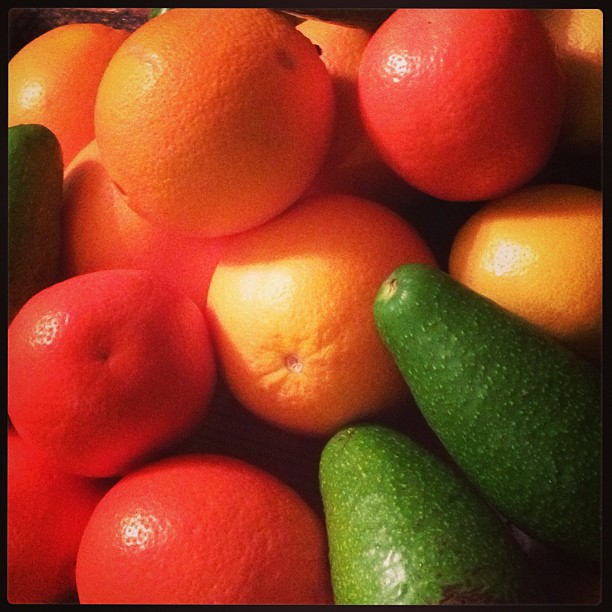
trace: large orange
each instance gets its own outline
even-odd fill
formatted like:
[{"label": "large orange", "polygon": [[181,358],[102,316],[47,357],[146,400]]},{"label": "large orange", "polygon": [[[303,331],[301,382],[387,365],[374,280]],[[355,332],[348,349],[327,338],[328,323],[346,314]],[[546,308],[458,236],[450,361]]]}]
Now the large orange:
[{"label": "large orange", "polygon": [[222,235],[245,230],[271,218],[295,202],[316,174],[327,149],[333,121],[333,101],[331,79],[314,46],[285,17],[268,9],[173,9],[140,26],[113,57],[101,81],[95,111],[95,129],[101,156],[110,175],[127,197],[128,205],[154,223],[194,235]]},{"label": "large orange", "polygon": [[216,368],[209,335],[203,313],[192,300],[169,283],[145,270],[108,270],[77,276],[51,286],[32,297],[17,314],[8,329],[8,410],[11,421],[21,436],[44,453],[52,462],[68,472],[91,476],[112,476],[122,474],[150,458],[159,450],[187,435],[202,422],[214,389]]},{"label": "large orange", "polygon": [[391,357],[380,340],[374,324],[372,306],[376,291],[387,275],[402,262],[435,262],[430,249],[408,222],[381,205],[349,195],[330,194],[306,199],[268,223],[234,237],[225,250],[213,275],[209,291],[209,318],[220,366],[231,391],[246,408],[280,427],[307,434],[329,434],[345,423],[372,415],[407,399],[408,391]]},{"label": "large orange", "polygon": [[133,211],[125,202],[125,197],[110,178],[100,158],[95,139],[77,155],[65,171],[62,213],[62,254],[61,271],[64,278],[105,269],[125,268],[150,270],[177,283],[201,308],[205,309],[208,286],[224,243],[224,238],[194,238],[185,236],[152,224]]},{"label": "large orange", "polygon": [[74,598],[76,594],[75,568],[79,542],[88,520],[98,502],[110,487],[112,482],[104,479],[91,479],[68,474],[51,466],[45,457],[26,442],[11,428],[8,432],[7,457],[7,554],[6,559],[7,597],[10,604],[43,604],[60,603]]},{"label": "large orange", "polygon": [[19,51],[8,63],[8,126],[26,123],[36,123],[44,125],[55,134],[61,145],[65,166],[94,136],[94,106],[99,82],[110,59],[122,42],[129,36],[130,32],[95,23],[71,23],[54,28],[37,37]]},{"label": "large orange", "polygon": [[547,30],[567,81],[567,102],[560,137],[560,144],[571,153],[598,153],[602,143],[603,129],[603,13],[601,9],[584,8],[564,9],[539,9],[535,11]]},{"label": "large orange", "polygon": [[214,454],[191,454],[159,460],[127,475],[113,487],[97,506],[84,532],[78,553],[76,571],[79,598],[82,604],[269,604],[300,605],[332,603],[325,533],[322,521],[294,491],[266,472],[240,460]]},{"label": "large orange", "polygon": [[602,328],[602,267],[603,211],[602,192],[584,187],[556,184],[546,184],[524,188],[508,196],[487,203],[460,228],[451,247],[449,269],[451,275],[473,289],[528,320],[563,343],[587,356],[595,357],[599,354]]},{"label": "large orange", "polygon": [[532,11],[525,9],[397,9],[374,34],[363,53],[359,77],[360,104],[366,128],[386,161],[411,185],[439,199],[455,201],[483,200],[501,196],[525,184],[541,170],[550,157],[557,142],[564,108],[564,85],[563,76],[545,29]]}]

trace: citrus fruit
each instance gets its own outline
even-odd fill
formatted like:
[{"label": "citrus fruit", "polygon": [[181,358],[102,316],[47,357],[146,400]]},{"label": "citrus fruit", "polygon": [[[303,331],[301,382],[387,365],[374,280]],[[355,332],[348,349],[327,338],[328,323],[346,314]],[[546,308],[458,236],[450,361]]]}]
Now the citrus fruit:
[{"label": "citrus fruit", "polygon": [[147,271],[137,270],[109,270],[76,276],[41,291],[28,301],[13,320],[8,331],[8,410],[11,421],[22,437],[46,454],[53,463],[68,472],[91,476],[112,476],[121,474],[148,459],[159,449],[185,436],[201,422],[212,394],[216,372],[211,343],[203,314],[193,301],[167,282]]},{"label": "citrus fruit", "polygon": [[524,185],[541,170],[550,157],[557,142],[564,106],[564,87],[563,76],[545,29],[535,15],[527,9],[397,9],[374,33],[363,53],[359,76],[359,99],[365,127],[387,163],[411,185],[439,199],[451,201],[479,201],[501,196]]},{"label": "citrus fruit", "polygon": [[224,238],[198,238],[185,236],[152,224],[133,211],[125,202],[125,197],[110,178],[100,158],[95,139],[79,153],[65,171],[62,213],[62,241],[61,272],[64,278],[105,269],[129,268],[134,269],[147,269],[176,283],[204,310],[209,283],[224,242]]},{"label": "citrus fruit", "polygon": [[408,222],[379,204],[349,195],[330,194],[303,200],[278,217],[256,228],[233,237],[224,251],[211,281],[208,298],[209,320],[220,366],[231,392],[248,409],[277,426],[298,432],[317,435],[328,434],[347,422],[374,414],[407,398],[407,388],[375,329],[372,306],[379,284],[401,263],[417,261],[435,263],[430,249]]},{"label": "citrus fruit", "polygon": [[322,171],[327,170],[331,166],[343,163],[350,163],[351,154],[358,155],[356,149],[360,147],[365,150],[359,156],[368,156],[372,160],[379,160],[378,154],[365,133],[359,114],[357,94],[357,85],[359,66],[362,54],[372,34],[366,29],[339,25],[309,18],[296,26],[297,30],[306,36],[318,49],[321,59],[331,76],[335,100],[336,113],[332,137]]},{"label": "citrus fruit", "polygon": [[407,194],[409,187],[382,159],[365,130],[359,111],[357,86],[360,61],[364,50],[372,34],[371,30],[360,27],[354,27],[313,19],[307,19],[296,26],[318,49],[322,60],[331,76],[335,100],[335,120],[330,145],[320,170],[307,191],[308,195],[332,191],[339,191],[383,202],[396,201]]},{"label": "citrus fruit", "polygon": [[45,126],[38,124],[21,124],[8,128],[8,307],[9,323],[21,307],[32,295],[59,280],[61,237],[61,213],[63,178],[63,166],[61,148],[56,136]]},{"label": "citrus fruit", "polygon": [[117,483],[98,504],[83,534],[77,558],[76,573],[79,598],[83,604],[276,604],[297,605],[332,604],[325,534],[322,521],[294,491],[266,472],[243,461],[215,454],[190,454],[159,460],[130,473]]},{"label": "citrus fruit", "polygon": [[100,84],[95,111],[95,130],[101,157],[112,179],[126,195],[129,206],[153,223],[194,235],[217,236],[241,231],[266,221],[292,204],[304,191],[319,168],[328,145],[333,121],[333,101],[331,80],[313,45],[283,16],[268,9],[174,9],[155,17],[136,30],[111,60]]},{"label": "citrus fruit", "polygon": [[6,559],[7,599],[12,604],[31,604],[58,603],[74,598],[76,591],[75,568],[79,542],[86,524],[96,505],[112,484],[105,479],[91,479],[65,473],[51,466],[45,457],[20,437],[11,427],[8,432],[7,453],[7,555]]},{"label": "citrus fruit", "polygon": [[602,142],[603,110],[603,12],[599,9],[536,9],[535,11],[547,30],[567,81],[567,102],[560,137],[560,145],[570,151],[581,153],[590,153],[597,152]]},{"label": "citrus fruit", "polygon": [[95,23],[71,23],[56,27],[42,34],[30,42],[14,55],[8,64],[8,127],[24,123],[39,123],[50,129],[57,137],[61,146],[65,166],[94,136],[94,106],[99,82],[110,59],[120,45],[131,34],[126,31]]},{"label": "citrus fruit", "polygon": [[526,187],[512,194],[485,204],[459,229],[452,244],[449,259],[449,273],[459,281],[526,319],[571,348],[586,355],[598,354],[602,327],[602,251],[603,213],[602,192],[584,187],[559,184],[546,184]]}]

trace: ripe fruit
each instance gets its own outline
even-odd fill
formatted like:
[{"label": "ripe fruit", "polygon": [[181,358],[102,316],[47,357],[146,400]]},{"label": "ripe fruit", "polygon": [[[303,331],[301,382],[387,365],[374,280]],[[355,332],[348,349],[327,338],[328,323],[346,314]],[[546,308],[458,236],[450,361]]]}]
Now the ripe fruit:
[{"label": "ripe fruit", "polygon": [[602,145],[603,111],[603,13],[601,9],[540,9],[534,10],[548,32],[567,82],[567,102],[561,131],[559,144],[568,151],[576,153],[597,153]]},{"label": "ripe fruit", "polygon": [[574,350],[595,359],[599,354],[602,329],[602,279],[603,204],[601,191],[571,185],[547,184],[523,188],[504,198],[489,202],[471,216],[459,230],[452,244],[449,260],[449,272],[457,280],[531,322]]},{"label": "ripe fruit", "polygon": [[8,126],[26,123],[39,123],[50,129],[57,136],[62,149],[64,165],[68,164],[77,153],[94,138],[94,104],[100,79],[110,59],[122,42],[129,36],[129,32],[94,23],[72,23],[56,27],[37,37],[24,47],[8,63]]},{"label": "ripe fruit", "polygon": [[60,211],[62,200],[63,168],[61,148],[56,136],[47,128],[39,124],[24,124],[8,128],[8,278],[8,317],[9,323],[24,303],[36,293],[58,280],[60,261]]},{"label": "ripe fruit", "polygon": [[440,199],[458,201],[482,200],[501,196],[521,186],[535,176],[549,159],[557,140],[564,106],[564,91],[562,75],[545,29],[534,14],[526,9],[397,9],[374,34],[363,53],[359,77],[360,104],[366,128],[388,164],[411,185]]},{"label": "ripe fruit", "polygon": [[520,318],[468,288],[437,268],[418,264],[402,265],[382,284],[373,306],[378,331],[400,368],[422,413],[460,468],[495,508],[526,533],[569,553],[593,560],[598,559],[601,543],[601,396],[597,370]]},{"label": "ripe fruit", "polygon": [[133,211],[127,204],[124,196],[110,178],[100,158],[96,140],[92,142],[80,152],[66,169],[62,211],[62,273],[64,278],[105,269],[148,269],[175,282],[204,311],[209,283],[224,243],[223,238],[191,238],[154,225]]},{"label": "ripe fruit", "polygon": [[525,557],[502,521],[466,480],[450,467],[408,437],[386,427],[363,424],[345,428],[334,435],[325,446],[320,460],[320,479],[330,551],[330,562],[335,603],[342,605],[430,605],[516,603],[529,603],[529,584]]},{"label": "ripe fruit", "polygon": [[308,190],[308,195],[337,191],[383,202],[400,202],[409,193],[410,187],[391,170],[381,158],[366,132],[359,111],[357,86],[360,61],[364,50],[372,34],[371,30],[308,18],[295,27],[318,48],[322,60],[331,76],[335,99],[335,121],[330,146],[319,173]]},{"label": "ripe fruit", "polygon": [[78,554],[76,572],[79,598],[82,603],[133,604],[331,604],[331,598],[325,534],[322,522],[296,493],[266,472],[239,460],[219,455],[192,454],[160,460],[128,474],[110,490],[97,507],[84,532]]},{"label": "ripe fruit", "polygon": [[313,45],[282,16],[268,9],[174,9],[153,18],[134,32],[113,58],[100,84],[95,113],[96,136],[102,159],[111,177],[126,195],[128,205],[151,222],[192,235],[218,236],[241,231],[266,221],[291,205],[304,191],[319,168],[328,145],[333,119],[333,102],[331,80]]},{"label": "ripe fruit", "polygon": [[369,30],[315,20],[305,20],[295,27],[318,48],[321,59],[331,76],[335,98],[336,111],[333,135],[322,170],[323,173],[328,173],[337,166],[350,165],[353,159],[363,162],[381,162],[376,150],[365,133],[358,108],[357,85],[359,66],[363,52],[372,34]]},{"label": "ripe fruit", "polygon": [[190,433],[201,421],[213,391],[215,376],[215,364],[206,324],[202,313],[191,299],[149,272],[138,270],[109,270],[74,277],[39,292],[20,310],[8,329],[8,412],[14,427],[26,440],[46,454],[50,460],[66,471],[89,476],[112,476],[124,473],[165,447]]},{"label": "ripe fruit", "polygon": [[407,399],[407,388],[377,335],[370,307],[380,283],[400,263],[414,261],[433,263],[434,257],[420,236],[405,220],[378,204],[346,195],[326,195],[303,200],[282,215],[253,230],[234,236],[227,246],[213,275],[208,296],[209,318],[220,365],[230,390],[245,407],[278,426],[307,434],[329,434],[345,423],[368,416]]},{"label": "ripe fruit", "polygon": [[96,505],[111,485],[110,481],[86,478],[65,473],[50,465],[46,459],[18,435],[12,427],[8,431],[7,454],[7,555],[6,559],[7,599],[12,604],[45,604],[65,602],[76,593],[75,569],[78,546],[85,526]]}]

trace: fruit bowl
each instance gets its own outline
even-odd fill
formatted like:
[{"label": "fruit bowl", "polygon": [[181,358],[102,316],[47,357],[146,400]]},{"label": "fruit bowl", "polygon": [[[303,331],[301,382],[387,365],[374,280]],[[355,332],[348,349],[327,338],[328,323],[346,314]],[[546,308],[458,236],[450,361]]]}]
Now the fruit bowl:
[{"label": "fruit bowl", "polygon": [[[282,431],[247,411],[221,381],[218,387],[206,427],[184,443],[180,452],[198,451],[203,448],[212,453],[224,454],[241,459],[265,469],[290,486],[301,495],[320,517],[324,517],[318,477],[319,460],[326,440]],[[600,578],[597,565],[578,561],[536,542],[519,530],[511,527],[518,542],[527,554],[530,565],[550,596],[546,604],[589,604],[599,602]],[[452,241],[459,229],[483,204],[478,201],[457,202],[452,204],[432,197],[423,198],[406,184],[390,190],[387,200],[381,203],[409,219],[428,243],[442,267],[446,268]],[[151,8],[13,8],[9,13],[9,59],[32,40],[55,27],[75,22],[100,23],[131,32],[149,20]],[[532,183],[568,183],[600,190],[602,177],[599,152],[581,153],[557,149],[541,172],[533,179]],[[374,31],[393,13],[393,9],[309,9],[297,8],[280,10],[292,24],[311,19]],[[412,413],[408,422],[404,413],[391,410],[380,415],[378,421],[410,436],[445,461],[451,461],[445,449],[419,413]]]}]

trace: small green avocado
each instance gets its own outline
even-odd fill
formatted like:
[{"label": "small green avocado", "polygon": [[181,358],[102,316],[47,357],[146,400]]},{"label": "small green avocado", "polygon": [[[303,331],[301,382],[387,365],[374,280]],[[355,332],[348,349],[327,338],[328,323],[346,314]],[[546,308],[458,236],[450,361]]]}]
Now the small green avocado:
[{"label": "small green avocado", "polygon": [[524,554],[501,519],[476,492],[472,486],[458,471],[403,434],[379,424],[358,424],[343,428],[328,441],[322,452],[319,474],[328,538],[333,591],[336,604],[373,605],[409,604],[414,605],[531,603],[540,596],[538,589],[531,581]]},{"label": "small green avocado", "polygon": [[374,316],[380,334],[399,367],[423,415],[451,456],[494,508],[529,535],[570,554],[593,560],[599,558],[601,543],[601,398],[599,372],[591,365],[515,315],[458,282],[442,270],[421,264],[399,266],[381,286],[374,301]]},{"label": "small green avocado", "polygon": [[63,180],[63,161],[61,148],[58,140],[51,130],[40,124],[20,124],[8,128],[8,304],[9,324],[18,311],[30,297],[58,280],[60,260],[61,228],[61,211]]}]

